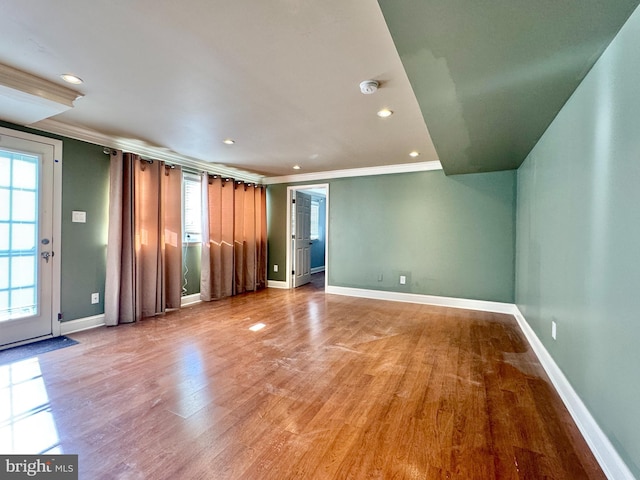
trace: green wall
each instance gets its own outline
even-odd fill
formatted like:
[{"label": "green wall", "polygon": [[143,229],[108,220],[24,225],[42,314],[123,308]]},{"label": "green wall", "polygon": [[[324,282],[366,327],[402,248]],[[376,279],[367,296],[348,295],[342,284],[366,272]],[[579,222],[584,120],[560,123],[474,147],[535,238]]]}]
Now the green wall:
[{"label": "green wall", "polygon": [[[514,302],[514,272],[516,176],[514,171],[446,177],[441,171],[337,179],[329,180],[329,238],[328,285],[505,302]],[[273,185],[268,188],[269,232],[269,279],[285,281],[286,238],[286,185]],[[407,285],[399,285],[399,275],[407,275]],[[274,262],[281,267],[277,274],[272,271]]]},{"label": "green wall", "polygon": [[[567,103],[518,171],[516,302],[525,317],[630,469],[640,479],[640,347],[640,294],[640,96],[638,88],[640,84],[640,11],[636,11]],[[551,338],[551,321],[557,321],[557,340]]]},{"label": "green wall", "polygon": [[[106,266],[106,252],[108,209],[109,158],[102,151],[103,147],[50,134],[0,121],[0,126],[61,140],[63,141],[62,178],[62,232],[60,257],[61,261],[61,310],[65,321],[97,315],[104,312],[104,290]],[[72,210],[87,211],[87,222],[83,224],[71,222]],[[91,305],[91,294],[96,292],[100,293],[100,303]]]},{"label": "green wall", "polygon": [[[63,142],[62,207],[62,221],[61,308],[64,315],[64,321],[87,317],[104,313],[104,290],[106,271],[106,255],[108,216],[109,156],[103,153],[103,147],[65,138]],[[72,210],[86,211],[87,223],[71,223]],[[91,305],[90,298],[93,292],[100,293],[100,303]]]},{"label": "green wall", "polygon": [[201,259],[201,243],[190,244],[185,248],[183,248],[183,295],[192,295],[200,292]]}]

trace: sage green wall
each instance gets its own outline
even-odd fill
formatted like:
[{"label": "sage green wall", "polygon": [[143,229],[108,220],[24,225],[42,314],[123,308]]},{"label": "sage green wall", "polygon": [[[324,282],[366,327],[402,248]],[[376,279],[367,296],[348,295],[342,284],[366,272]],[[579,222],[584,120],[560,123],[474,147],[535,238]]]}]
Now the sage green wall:
[{"label": "sage green wall", "polygon": [[192,295],[200,292],[201,259],[201,243],[196,244],[191,244],[183,249],[183,291],[184,295]]},{"label": "sage green wall", "polygon": [[[286,281],[286,224],[287,198],[287,185],[283,184],[269,185],[267,189],[267,225],[268,237],[267,241],[268,259],[268,269],[267,276],[269,280],[282,281]],[[274,265],[278,265],[279,268],[278,272],[274,272]]]},{"label": "sage green wall", "polygon": [[[564,107],[518,171],[516,302],[526,319],[632,472],[640,479],[640,347],[640,208],[640,96],[638,88],[640,84],[640,11],[636,11]],[[557,341],[551,338],[551,320],[557,321]]]},{"label": "sage green wall", "polygon": [[[108,207],[109,157],[102,152],[102,147],[87,143],[50,134],[0,121],[1,126],[61,140],[63,144],[62,175],[62,232],[60,257],[61,261],[61,309],[64,321],[92,316],[105,312],[103,303],[106,265],[106,252]],[[72,210],[87,211],[87,223],[71,223]],[[91,295],[94,291],[100,293],[100,303],[91,305]]]},{"label": "sage green wall", "polygon": [[[514,272],[516,176],[514,171],[446,177],[442,171],[425,172],[338,179],[329,180],[329,285],[505,302],[514,302]],[[285,273],[281,267],[278,275],[273,272],[273,263],[284,265],[286,254],[286,185],[275,185],[268,188],[269,210],[269,279],[285,280]],[[399,285],[399,275],[407,275],[407,285]]]},{"label": "sage green wall", "polygon": [[[108,219],[109,157],[103,153],[103,147],[79,141],[63,138],[62,237],[61,309],[64,315],[64,321],[87,317],[104,313],[104,290],[106,271],[106,254]],[[87,223],[71,223],[72,210],[86,211]],[[93,292],[100,293],[100,303],[91,305],[90,298]]]}]

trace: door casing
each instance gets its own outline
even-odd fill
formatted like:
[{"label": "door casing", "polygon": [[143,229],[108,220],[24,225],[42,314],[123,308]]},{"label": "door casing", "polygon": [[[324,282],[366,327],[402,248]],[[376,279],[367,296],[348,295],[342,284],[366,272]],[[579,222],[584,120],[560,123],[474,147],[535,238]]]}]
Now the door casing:
[{"label": "door casing", "polygon": [[329,260],[330,236],[329,226],[330,210],[330,202],[329,198],[330,194],[329,183],[322,184],[287,186],[287,202],[286,243],[286,282],[287,288],[294,288],[294,276],[292,275],[293,257],[294,253],[292,245],[292,220],[291,222],[293,193],[299,191],[324,189],[326,194],[325,237],[325,289],[327,288],[329,276]]}]

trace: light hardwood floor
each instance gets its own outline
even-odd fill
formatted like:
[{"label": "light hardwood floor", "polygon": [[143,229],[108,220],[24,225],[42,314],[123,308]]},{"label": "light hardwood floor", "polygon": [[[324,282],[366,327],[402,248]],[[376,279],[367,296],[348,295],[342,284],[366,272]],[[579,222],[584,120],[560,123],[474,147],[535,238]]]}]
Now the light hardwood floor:
[{"label": "light hardwood floor", "polygon": [[[390,479],[603,479],[602,473],[512,316],[328,295],[309,284],[294,291],[271,289],[207,304],[200,304],[132,325],[96,329],[71,335],[80,344],[42,355],[38,360],[61,452],[79,454],[81,479]],[[41,431],[27,431],[28,443],[37,446]],[[257,332],[248,329],[259,322],[266,326]]]}]

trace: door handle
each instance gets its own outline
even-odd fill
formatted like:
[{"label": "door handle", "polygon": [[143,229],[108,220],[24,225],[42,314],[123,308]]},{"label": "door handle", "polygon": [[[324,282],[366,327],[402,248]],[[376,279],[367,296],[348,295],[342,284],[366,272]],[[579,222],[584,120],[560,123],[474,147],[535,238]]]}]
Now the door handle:
[{"label": "door handle", "polygon": [[44,251],[42,252],[41,253],[41,257],[45,259],[48,264],[49,258],[54,256],[54,252]]}]

